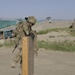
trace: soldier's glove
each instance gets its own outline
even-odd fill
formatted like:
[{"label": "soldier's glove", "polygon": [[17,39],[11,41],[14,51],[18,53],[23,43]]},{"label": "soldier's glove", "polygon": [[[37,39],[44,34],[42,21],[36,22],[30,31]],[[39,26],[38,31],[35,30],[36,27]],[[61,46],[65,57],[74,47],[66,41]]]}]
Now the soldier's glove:
[{"label": "soldier's glove", "polygon": [[32,38],[33,40],[35,37],[36,36],[32,33],[30,33],[30,35]]}]

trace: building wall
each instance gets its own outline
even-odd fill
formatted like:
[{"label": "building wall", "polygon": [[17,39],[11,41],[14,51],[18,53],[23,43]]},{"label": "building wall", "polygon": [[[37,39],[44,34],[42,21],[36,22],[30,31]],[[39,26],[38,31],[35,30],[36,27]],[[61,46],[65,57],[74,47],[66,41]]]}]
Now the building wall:
[{"label": "building wall", "polygon": [[0,20],[0,29],[3,28],[13,25],[16,25],[16,22],[18,21],[14,20]]}]

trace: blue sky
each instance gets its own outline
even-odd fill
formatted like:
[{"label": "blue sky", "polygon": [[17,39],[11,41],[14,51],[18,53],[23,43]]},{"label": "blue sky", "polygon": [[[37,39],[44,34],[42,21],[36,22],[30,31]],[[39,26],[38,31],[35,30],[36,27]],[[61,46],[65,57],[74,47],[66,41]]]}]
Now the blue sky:
[{"label": "blue sky", "polygon": [[29,16],[33,15],[34,16],[38,19],[43,19],[47,17],[48,16],[50,16],[54,19],[74,19],[75,17],[75,0],[0,0],[0,18],[24,18],[25,16]]}]

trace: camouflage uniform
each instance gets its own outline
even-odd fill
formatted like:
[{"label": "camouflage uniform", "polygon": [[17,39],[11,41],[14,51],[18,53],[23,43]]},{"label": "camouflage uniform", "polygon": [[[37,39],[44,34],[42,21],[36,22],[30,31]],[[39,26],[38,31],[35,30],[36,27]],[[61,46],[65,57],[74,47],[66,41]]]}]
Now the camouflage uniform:
[{"label": "camouflage uniform", "polygon": [[[22,37],[29,36],[31,35],[29,34],[33,33],[35,36],[34,40],[36,40],[36,36],[37,37],[35,32],[34,31],[33,32],[31,28],[34,24],[35,26],[36,20],[34,16],[28,16],[30,17],[25,17],[26,21],[26,22],[21,21],[20,23],[19,21],[19,25],[18,23],[16,30],[14,32],[13,36],[16,36],[16,41],[17,43],[19,36],[21,39],[20,39],[17,49],[18,47],[19,51],[14,60],[13,64],[10,66],[13,68],[15,68],[17,63],[20,61],[21,66],[22,65]],[[35,46],[37,47],[35,43],[35,42],[33,43],[35,44],[34,48],[35,50],[39,50],[37,49],[39,48],[35,49]]]},{"label": "camouflage uniform", "polygon": [[34,31],[33,32],[35,36],[34,41],[34,54],[38,55],[38,51],[39,47],[38,49],[37,38],[37,33],[38,32]]}]

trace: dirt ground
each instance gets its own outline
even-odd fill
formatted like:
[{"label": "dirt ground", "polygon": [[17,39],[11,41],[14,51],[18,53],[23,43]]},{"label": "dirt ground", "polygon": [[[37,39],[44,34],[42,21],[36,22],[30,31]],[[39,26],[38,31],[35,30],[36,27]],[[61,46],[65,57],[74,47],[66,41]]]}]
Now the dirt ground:
[{"label": "dirt ground", "polygon": [[68,28],[71,24],[72,26],[73,21],[52,21],[52,23],[47,22],[49,21],[46,21],[38,23],[32,27],[34,28],[33,29],[37,31],[37,32],[41,30],[45,30],[51,28]]},{"label": "dirt ground", "polygon": [[[38,56],[35,56],[34,59],[34,75],[75,75],[75,51],[74,53],[66,52],[53,51],[51,50],[39,49],[38,54]],[[17,75],[21,72],[19,64],[18,63],[15,69],[12,69],[11,66],[13,59],[15,56],[18,50],[16,50],[13,54],[12,52],[13,48],[9,48],[3,47],[1,48],[0,49],[0,75]],[[70,36],[67,32],[63,31],[64,32],[53,32],[43,35],[38,35],[38,39],[37,37],[38,40],[53,41],[58,41],[62,40],[60,41],[69,40],[75,40],[75,37]],[[73,22],[67,22],[69,21],[65,22],[66,21],[62,22],[53,22],[50,24],[47,22],[42,23],[42,22],[32,28],[37,31],[42,30],[44,30],[50,28],[63,28],[67,27],[68,28],[71,24]],[[52,36],[54,37],[51,37]]]},{"label": "dirt ground", "polygon": [[[58,42],[60,41],[61,42],[67,40],[71,41],[75,41],[75,37],[70,35],[68,32],[64,31],[61,31],[57,32],[53,31],[51,32],[50,32],[46,34],[38,35],[37,38],[38,41],[43,41],[41,40],[53,42],[55,41]],[[33,30],[36,30],[38,33],[40,30],[44,30],[52,28],[69,28],[72,23],[72,21],[54,21],[51,23],[50,24],[47,20],[46,22],[42,22],[37,24],[34,26],[33,25]]]},{"label": "dirt ground", "polygon": [[[39,52],[38,56],[35,56],[34,59],[34,75],[75,75],[75,53],[63,52],[49,50],[39,49],[38,54]],[[16,50],[15,53],[12,53],[12,49],[14,48],[0,48],[0,75],[18,75],[20,72],[20,67],[18,63],[15,69],[13,69],[12,70],[11,65],[14,57],[17,52]]]}]

